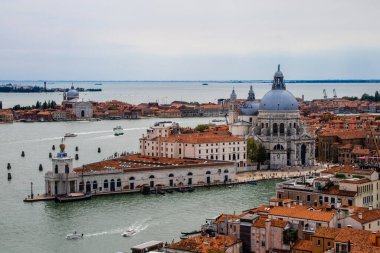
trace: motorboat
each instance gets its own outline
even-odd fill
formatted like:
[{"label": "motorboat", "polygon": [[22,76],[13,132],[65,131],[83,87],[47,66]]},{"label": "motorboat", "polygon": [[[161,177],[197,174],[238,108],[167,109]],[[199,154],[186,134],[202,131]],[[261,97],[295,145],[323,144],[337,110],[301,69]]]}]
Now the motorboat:
[{"label": "motorboat", "polygon": [[207,86],[208,84],[209,83],[204,83],[201,85]]},{"label": "motorboat", "polygon": [[121,234],[123,235],[121,236],[126,237],[130,237],[136,234],[136,231],[133,229],[129,229]]},{"label": "motorboat", "polygon": [[116,126],[118,127],[113,128],[114,134],[115,136],[119,136],[124,134],[123,129],[121,126]]},{"label": "motorboat", "polygon": [[67,133],[63,136],[66,138],[67,137],[76,137],[77,135],[73,133]]},{"label": "motorboat", "polygon": [[83,234],[84,233],[80,234],[75,231],[71,234],[66,235],[66,239],[68,240],[72,240],[83,239]]},{"label": "motorboat", "polygon": [[55,196],[55,201],[59,203],[70,202],[80,201],[87,200],[91,199],[92,195],[90,194],[80,193],[80,192],[78,193],[73,193],[61,195]]}]

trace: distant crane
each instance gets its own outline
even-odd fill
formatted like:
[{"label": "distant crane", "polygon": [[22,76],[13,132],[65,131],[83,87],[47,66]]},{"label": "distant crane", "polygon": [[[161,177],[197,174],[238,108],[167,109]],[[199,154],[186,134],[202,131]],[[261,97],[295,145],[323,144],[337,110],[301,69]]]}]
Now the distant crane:
[{"label": "distant crane", "polygon": [[337,94],[335,89],[334,87],[333,92],[334,96],[332,97],[337,98]]},{"label": "distant crane", "polygon": [[325,89],[323,89],[324,99],[327,99],[327,94]]}]

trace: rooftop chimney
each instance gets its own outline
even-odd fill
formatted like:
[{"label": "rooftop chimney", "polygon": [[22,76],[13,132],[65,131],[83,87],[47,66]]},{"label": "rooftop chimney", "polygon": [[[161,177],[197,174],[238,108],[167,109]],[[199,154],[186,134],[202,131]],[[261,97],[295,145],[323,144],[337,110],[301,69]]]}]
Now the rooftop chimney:
[{"label": "rooftop chimney", "polygon": [[369,205],[369,210],[373,210],[373,206],[371,205]]},{"label": "rooftop chimney", "polygon": [[358,215],[359,219],[362,219],[363,218],[362,213],[363,212],[359,212]]},{"label": "rooftop chimney", "polygon": [[352,225],[347,225],[347,228],[352,228]]}]

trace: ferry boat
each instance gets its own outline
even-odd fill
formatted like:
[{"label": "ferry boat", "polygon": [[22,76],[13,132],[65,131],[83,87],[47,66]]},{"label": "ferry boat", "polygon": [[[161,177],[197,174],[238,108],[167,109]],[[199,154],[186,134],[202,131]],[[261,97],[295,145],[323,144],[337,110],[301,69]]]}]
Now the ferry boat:
[{"label": "ferry boat", "polygon": [[77,135],[73,133],[67,133],[63,136],[66,137],[76,137]]},{"label": "ferry boat", "polygon": [[113,128],[114,134],[115,136],[119,136],[124,134],[123,129],[121,126],[116,126],[118,127]]}]

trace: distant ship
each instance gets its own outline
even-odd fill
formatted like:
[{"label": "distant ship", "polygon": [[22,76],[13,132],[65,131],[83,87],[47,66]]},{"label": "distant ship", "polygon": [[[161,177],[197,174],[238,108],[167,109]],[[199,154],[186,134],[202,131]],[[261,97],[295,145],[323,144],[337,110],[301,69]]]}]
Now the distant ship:
[{"label": "distant ship", "polygon": [[204,83],[201,85],[206,85],[204,86],[208,85],[208,83]]},{"label": "distant ship", "polygon": [[66,137],[76,137],[77,135],[73,133],[67,133],[63,136]]},{"label": "distant ship", "polygon": [[93,85],[102,85],[102,83],[96,83]]}]

